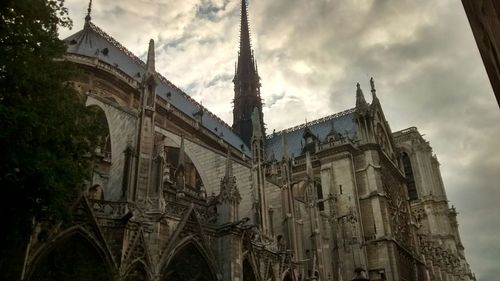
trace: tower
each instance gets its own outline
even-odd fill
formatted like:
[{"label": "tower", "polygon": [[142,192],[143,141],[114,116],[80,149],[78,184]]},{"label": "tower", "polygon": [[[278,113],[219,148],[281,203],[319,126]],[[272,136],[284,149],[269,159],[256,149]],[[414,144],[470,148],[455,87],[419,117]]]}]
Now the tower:
[{"label": "tower", "polygon": [[247,13],[247,7],[246,0],[242,0],[241,7],[240,42],[240,48],[233,81],[235,94],[234,97],[233,120],[232,128],[249,147],[252,136],[253,129],[251,116],[255,108],[257,108],[259,115],[260,127],[264,136],[265,134],[264,124],[263,122],[262,101],[260,95],[260,79],[258,72],[257,65],[254,58],[252,48],[251,50],[249,27]]}]

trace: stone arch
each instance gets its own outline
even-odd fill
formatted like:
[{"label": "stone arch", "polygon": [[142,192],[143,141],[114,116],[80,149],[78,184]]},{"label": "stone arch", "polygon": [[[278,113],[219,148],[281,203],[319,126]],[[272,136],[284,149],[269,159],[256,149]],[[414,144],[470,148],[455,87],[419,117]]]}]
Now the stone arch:
[{"label": "stone arch", "polygon": [[177,164],[179,160],[181,152],[179,147],[174,146],[166,145],[165,152],[165,159],[170,163],[169,170],[169,174],[172,179],[179,181],[175,178],[178,172],[183,171],[185,176],[184,181],[186,189],[192,191],[201,192],[201,186],[204,185],[203,181],[200,175],[200,171],[194,164],[192,160],[189,156],[185,155],[183,157],[183,166],[178,168]]},{"label": "stone arch", "polygon": [[124,108],[121,108],[112,102],[101,97],[91,95],[87,97],[86,106],[96,106],[104,112],[107,122],[110,134],[111,150],[111,163],[107,185],[103,187],[104,197],[105,200],[116,201],[122,197],[122,181],[125,159],[124,151],[129,147],[134,146],[137,133],[137,116],[133,113]]},{"label": "stone arch", "polygon": [[[189,158],[194,165],[197,171],[198,172],[202,182],[205,186],[205,188],[207,187],[208,179],[209,177],[204,169],[202,169],[202,165],[199,160],[189,147],[189,145],[185,145],[184,148],[185,153]],[[181,139],[181,137],[173,134],[164,130],[161,130],[160,134],[161,133],[165,135],[168,141],[172,143],[170,144],[174,144],[178,147],[180,147]],[[185,139],[184,139],[185,144],[186,144],[190,141]]]},{"label": "stone arch", "polygon": [[147,271],[148,267],[144,261],[138,259],[134,261],[126,268],[125,273],[123,279],[125,281],[145,281],[152,280],[148,270]]},{"label": "stone arch", "polygon": [[[220,180],[225,174],[226,154],[204,145],[201,141],[196,142],[186,138],[184,143],[186,155],[188,155],[198,170],[207,194],[215,194],[219,193],[220,184]],[[236,179],[242,199],[239,208],[239,213],[240,217],[252,217],[252,199],[253,194],[252,190],[248,188],[251,184],[251,167],[250,163],[244,161],[240,161],[237,157],[233,157],[233,173]],[[157,126],[155,128],[156,132],[164,136],[172,143],[179,146],[181,137],[176,133],[167,130]]]},{"label": "stone arch", "polygon": [[80,226],[76,226],[66,230],[61,233],[45,246],[39,249],[34,255],[30,265],[27,269],[26,277],[22,280],[50,281],[55,280],[68,280],[83,281],[87,280],[104,281],[109,281],[113,280],[115,270],[112,256],[107,247],[103,246],[92,234]]},{"label": "stone arch", "polygon": [[166,265],[161,272],[161,280],[176,281],[190,280],[197,281],[214,281],[218,280],[213,262],[205,250],[199,242],[195,240],[193,236],[189,236],[182,240],[173,252],[169,257]]},{"label": "stone arch", "polygon": [[111,134],[109,128],[109,123],[104,111],[102,108],[96,105],[90,105],[88,108],[92,115],[92,119],[94,124],[93,129],[94,136],[97,138],[97,145],[94,149],[93,165],[90,186],[88,190],[88,198],[93,199],[104,199],[104,191],[107,187],[111,166],[111,161],[113,153],[111,145]]}]

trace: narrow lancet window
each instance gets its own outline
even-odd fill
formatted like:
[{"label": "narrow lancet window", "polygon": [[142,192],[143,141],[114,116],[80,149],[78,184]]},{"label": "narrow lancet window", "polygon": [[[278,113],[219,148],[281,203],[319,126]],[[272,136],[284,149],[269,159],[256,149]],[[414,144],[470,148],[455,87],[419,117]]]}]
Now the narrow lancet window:
[{"label": "narrow lancet window", "polygon": [[410,200],[414,200],[418,199],[418,195],[415,182],[413,171],[410,159],[407,153],[405,152],[404,151],[402,158],[403,166],[405,175],[407,182],[407,186],[409,198]]}]

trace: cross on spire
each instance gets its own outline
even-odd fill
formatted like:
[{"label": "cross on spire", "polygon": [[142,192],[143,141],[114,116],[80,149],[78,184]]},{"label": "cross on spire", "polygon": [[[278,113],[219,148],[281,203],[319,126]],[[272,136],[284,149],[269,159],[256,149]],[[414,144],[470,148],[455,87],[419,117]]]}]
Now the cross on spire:
[{"label": "cross on spire", "polygon": [[88,5],[87,14],[85,18],[85,22],[87,23],[91,21],[91,16],[92,4],[92,0],[90,0]]},{"label": "cross on spire", "polygon": [[240,35],[240,58],[243,59],[238,61],[239,63],[246,62],[244,63],[253,62],[253,55],[251,49],[250,36],[248,19],[247,10],[247,5],[246,0],[242,0],[241,7],[241,12]]}]

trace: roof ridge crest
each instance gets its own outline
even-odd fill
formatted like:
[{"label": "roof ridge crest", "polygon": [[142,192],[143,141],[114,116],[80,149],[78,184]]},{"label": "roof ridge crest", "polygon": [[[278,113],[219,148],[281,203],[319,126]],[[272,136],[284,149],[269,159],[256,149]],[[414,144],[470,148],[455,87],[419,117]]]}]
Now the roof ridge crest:
[{"label": "roof ridge crest", "polygon": [[[141,67],[145,67],[147,65],[142,60],[125,47],[111,36],[104,31],[96,25],[90,22],[90,26],[94,32],[95,32],[121,51],[125,54]],[[213,118],[220,123],[229,130],[234,133],[231,127],[224,121],[190,96],[171,82],[156,70],[156,74],[160,80],[176,90],[182,95],[189,101],[193,103],[197,106],[203,109],[203,111],[209,114]]]},{"label": "roof ridge crest", "polygon": [[129,50],[111,36],[104,31],[96,25],[91,22],[90,21],[90,26],[92,29],[94,31],[99,35],[101,36],[110,43],[124,53],[129,57],[135,61],[139,66],[144,67],[145,67],[146,64],[139,58]]},{"label": "roof ridge crest", "polygon": [[329,115],[316,119],[312,121],[308,121],[307,123],[302,123],[293,127],[287,128],[271,134],[267,136],[267,139],[271,139],[271,138],[296,131],[302,129],[306,127],[306,125],[310,127],[311,126],[327,121],[341,117],[349,114],[355,112],[356,108],[351,108],[346,110]]}]

